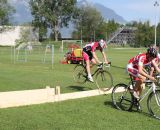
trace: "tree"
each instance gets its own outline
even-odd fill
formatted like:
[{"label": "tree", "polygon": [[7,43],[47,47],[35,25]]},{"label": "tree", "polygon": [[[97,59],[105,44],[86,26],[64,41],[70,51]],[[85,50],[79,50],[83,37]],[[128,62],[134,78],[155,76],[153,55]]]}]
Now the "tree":
[{"label": "tree", "polygon": [[[96,33],[99,28],[99,26],[103,23],[103,19],[100,12],[97,11],[96,8],[93,7],[89,5],[87,5],[79,7],[79,9],[74,13],[78,13],[74,15],[76,16],[75,18],[75,22],[74,20],[76,31],[79,33],[76,33],[80,36],[81,30],[83,34],[83,40],[93,40]],[[73,33],[72,36],[74,35]],[[75,31],[74,32],[75,34]]]},{"label": "tree", "polygon": [[102,22],[99,26],[96,31],[96,35],[97,39],[103,39],[107,40],[112,33],[115,32],[120,25],[113,20],[110,20],[106,22]]},{"label": "tree", "polygon": [[160,23],[158,23],[157,28],[157,46],[160,46]]},{"label": "tree", "polygon": [[135,37],[135,47],[139,47],[143,46],[147,47],[152,44],[154,44],[154,28],[152,25],[151,27],[149,21],[143,22],[145,23],[139,22],[133,21],[135,22],[133,22],[129,24],[127,24],[127,26],[136,27],[137,29]]},{"label": "tree", "polygon": [[54,34],[54,37],[57,42],[59,34],[60,33],[59,30],[61,27],[68,26],[68,23],[71,19],[72,18],[75,7],[77,0],[30,0],[30,5],[32,14],[34,18],[33,23],[36,23],[38,27],[39,25],[40,27],[44,26],[44,28],[49,28],[53,31],[50,33]]},{"label": "tree", "polygon": [[144,23],[141,22],[137,23],[136,27],[137,25],[137,31],[135,39],[135,45],[138,47],[145,46],[145,47],[149,46],[149,45],[154,43],[154,39],[153,34],[154,31],[152,30],[154,30],[152,26],[151,28],[149,21],[148,21]]},{"label": "tree", "polygon": [[8,2],[8,0],[0,0],[0,25],[6,25],[10,24],[9,21],[9,19],[11,16],[15,11],[15,10]]},{"label": "tree", "polygon": [[34,20],[33,19],[32,24],[34,27],[39,29],[39,41],[41,41],[45,38],[47,37],[47,25],[46,21],[43,20],[43,17],[39,16],[40,15],[35,15]]}]

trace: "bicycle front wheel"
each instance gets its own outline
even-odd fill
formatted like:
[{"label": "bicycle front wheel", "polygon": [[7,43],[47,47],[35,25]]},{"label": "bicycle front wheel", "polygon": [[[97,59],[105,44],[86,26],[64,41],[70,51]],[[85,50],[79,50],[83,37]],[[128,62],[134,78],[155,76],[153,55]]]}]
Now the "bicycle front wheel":
[{"label": "bicycle front wheel", "polygon": [[118,109],[122,110],[126,110],[126,111],[130,110],[130,109],[132,105],[132,97],[130,93],[127,85],[122,83],[121,84],[117,84],[116,87],[115,85],[112,91],[112,102],[114,106]]},{"label": "bicycle front wheel", "polygon": [[87,69],[83,68],[85,67],[81,65],[77,65],[74,69],[73,74],[74,81],[78,83],[85,83],[87,78],[87,75],[85,71]]},{"label": "bicycle front wheel", "polygon": [[147,104],[148,110],[152,116],[153,116],[158,119],[160,119],[160,90],[156,90],[155,93],[153,91],[148,97]]},{"label": "bicycle front wheel", "polygon": [[96,76],[96,84],[99,89],[103,91],[107,91],[109,89],[113,86],[113,80],[112,76],[108,71],[104,70],[103,71],[99,71]]}]

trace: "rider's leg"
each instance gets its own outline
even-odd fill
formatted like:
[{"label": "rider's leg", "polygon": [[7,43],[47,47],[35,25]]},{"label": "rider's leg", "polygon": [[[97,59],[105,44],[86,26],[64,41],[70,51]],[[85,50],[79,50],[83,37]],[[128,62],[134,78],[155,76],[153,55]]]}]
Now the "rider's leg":
[{"label": "rider's leg", "polygon": [[150,76],[153,76],[154,68],[155,67],[151,67],[150,72]]},{"label": "rider's leg", "polygon": [[145,77],[139,74],[139,72],[137,68],[134,68],[132,64],[128,64],[127,66],[127,70],[129,74],[131,74],[134,78],[135,81],[136,79],[136,83],[134,87],[133,88],[134,92],[133,93],[134,97],[139,98],[140,95],[142,91],[142,87],[140,86],[142,86],[145,79]]},{"label": "rider's leg", "polygon": [[91,69],[95,64],[96,66],[96,61],[93,57],[91,60],[92,64],[90,65]]},{"label": "rider's leg", "polygon": [[91,74],[90,65],[90,60],[86,60],[86,68],[88,75],[88,79],[92,82],[94,82]]},{"label": "rider's leg", "polygon": [[91,74],[90,67],[90,61],[88,60],[86,60],[86,68],[88,75]]},{"label": "rider's leg", "polygon": [[[139,75],[138,79],[139,78],[136,82],[134,89],[133,89],[137,94],[139,97],[141,95],[143,87],[143,82],[144,82],[146,78],[144,76],[140,75]],[[135,95],[136,95],[136,94],[135,93]]]},{"label": "rider's leg", "polygon": [[88,80],[92,82],[94,82],[91,74],[90,66],[90,62],[92,58],[92,56],[90,52],[89,54],[85,52],[82,53],[84,59],[86,63],[86,68],[88,76]]}]

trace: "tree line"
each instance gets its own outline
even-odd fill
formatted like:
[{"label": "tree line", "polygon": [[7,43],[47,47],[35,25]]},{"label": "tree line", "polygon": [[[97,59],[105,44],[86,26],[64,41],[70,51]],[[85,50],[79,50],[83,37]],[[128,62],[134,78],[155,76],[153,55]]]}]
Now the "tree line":
[{"label": "tree line", "polygon": [[[61,35],[60,30],[63,27],[68,27],[69,23],[73,23],[74,27],[74,31],[72,33],[72,38],[75,39],[82,39],[86,41],[98,40],[102,38],[106,40],[108,39],[110,35],[118,29],[118,28],[123,26],[136,27],[137,29],[135,36],[135,41],[134,46],[138,47],[145,46],[149,46],[150,44],[154,44],[154,30],[155,26],[150,24],[149,21],[143,22],[138,22],[136,21],[123,25],[112,20],[105,21],[100,12],[95,9],[97,8],[94,7],[89,3],[85,5],[77,5],[77,0],[29,0],[29,4],[31,12],[33,19],[31,23],[28,23],[31,25],[35,27],[35,28],[39,28],[39,40],[42,41],[46,38],[48,34],[48,30],[50,29],[50,38],[56,41],[61,39]],[[16,11],[9,3],[7,0],[1,0],[0,3],[0,25],[11,25],[10,19],[12,16]],[[157,45],[159,45],[160,41],[160,23],[158,23],[157,28]]]}]

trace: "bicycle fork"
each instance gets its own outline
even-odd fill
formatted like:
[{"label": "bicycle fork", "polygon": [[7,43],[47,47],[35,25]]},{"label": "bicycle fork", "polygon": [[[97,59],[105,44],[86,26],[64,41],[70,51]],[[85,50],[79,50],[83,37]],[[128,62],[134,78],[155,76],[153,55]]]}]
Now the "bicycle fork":
[{"label": "bicycle fork", "polygon": [[156,94],[156,87],[155,83],[152,83],[152,87],[153,93],[155,96],[156,102],[159,107],[160,105],[160,98],[158,94]]}]

